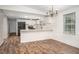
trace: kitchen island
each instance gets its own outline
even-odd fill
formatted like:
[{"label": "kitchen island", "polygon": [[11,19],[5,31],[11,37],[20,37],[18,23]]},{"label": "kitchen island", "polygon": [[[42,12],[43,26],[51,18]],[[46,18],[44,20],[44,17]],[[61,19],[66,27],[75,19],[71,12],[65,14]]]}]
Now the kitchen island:
[{"label": "kitchen island", "polygon": [[53,35],[52,37],[52,30],[23,30],[19,31],[21,32],[20,40],[21,38],[21,43],[25,42],[38,41],[39,40],[52,39]]}]

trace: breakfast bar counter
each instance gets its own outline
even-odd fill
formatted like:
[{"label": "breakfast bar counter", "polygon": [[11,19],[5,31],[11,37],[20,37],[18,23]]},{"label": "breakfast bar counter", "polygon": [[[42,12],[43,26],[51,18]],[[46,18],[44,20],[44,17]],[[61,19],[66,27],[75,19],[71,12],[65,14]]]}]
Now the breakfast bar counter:
[{"label": "breakfast bar counter", "polygon": [[38,40],[51,39],[52,37],[52,32],[51,34],[52,30],[28,30],[30,31],[26,30],[22,30],[20,31],[21,33],[21,37],[20,35],[21,43],[25,42],[38,41]]}]

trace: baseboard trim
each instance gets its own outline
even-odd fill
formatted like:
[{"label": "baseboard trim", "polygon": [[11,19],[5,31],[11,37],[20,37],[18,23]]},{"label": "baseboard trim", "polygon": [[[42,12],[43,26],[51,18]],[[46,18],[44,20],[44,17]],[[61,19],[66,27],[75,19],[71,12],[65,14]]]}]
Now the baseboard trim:
[{"label": "baseboard trim", "polygon": [[16,32],[11,32],[13,33],[9,33],[9,37],[10,36],[16,35]]}]

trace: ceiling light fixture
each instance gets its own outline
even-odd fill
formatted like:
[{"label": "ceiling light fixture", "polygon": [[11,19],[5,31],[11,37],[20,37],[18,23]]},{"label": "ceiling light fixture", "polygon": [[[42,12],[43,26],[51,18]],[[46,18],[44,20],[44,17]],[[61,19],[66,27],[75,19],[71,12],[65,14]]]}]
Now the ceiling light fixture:
[{"label": "ceiling light fixture", "polygon": [[50,11],[49,9],[46,16],[49,17],[47,16],[53,17],[53,16],[58,14],[58,10],[54,10],[53,5],[52,6]]}]

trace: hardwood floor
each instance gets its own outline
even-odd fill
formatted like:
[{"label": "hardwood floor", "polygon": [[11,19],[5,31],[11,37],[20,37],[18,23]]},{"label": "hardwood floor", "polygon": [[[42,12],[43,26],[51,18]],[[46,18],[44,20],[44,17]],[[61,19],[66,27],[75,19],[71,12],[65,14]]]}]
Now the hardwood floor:
[{"label": "hardwood floor", "polygon": [[20,38],[17,36],[10,36],[9,38],[4,41],[4,42],[0,47],[0,53],[3,54],[78,54],[79,53],[79,49],[68,45],[54,40],[53,39],[49,39],[37,41],[25,43],[20,43]]}]

